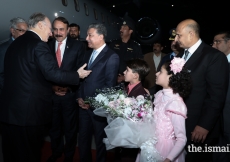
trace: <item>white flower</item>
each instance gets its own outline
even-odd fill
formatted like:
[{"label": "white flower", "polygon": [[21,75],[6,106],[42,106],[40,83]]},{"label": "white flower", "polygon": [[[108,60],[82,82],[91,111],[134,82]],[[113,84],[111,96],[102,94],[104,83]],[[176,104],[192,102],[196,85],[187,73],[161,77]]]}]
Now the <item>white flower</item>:
[{"label": "white flower", "polygon": [[119,97],[119,99],[124,100],[125,99],[125,95],[121,94]]},{"label": "white flower", "polygon": [[129,116],[127,115],[131,114],[132,110],[131,107],[128,107],[124,110],[125,116]]}]

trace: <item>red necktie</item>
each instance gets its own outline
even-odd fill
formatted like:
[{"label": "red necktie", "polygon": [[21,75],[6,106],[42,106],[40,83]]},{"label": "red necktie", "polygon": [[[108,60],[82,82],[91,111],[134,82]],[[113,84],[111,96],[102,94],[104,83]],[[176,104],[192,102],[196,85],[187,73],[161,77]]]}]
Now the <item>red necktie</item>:
[{"label": "red necktie", "polygon": [[61,57],[61,53],[60,46],[62,43],[63,42],[59,42],[58,45],[57,51],[56,52],[56,56],[59,67],[61,66],[61,60],[62,62]]}]

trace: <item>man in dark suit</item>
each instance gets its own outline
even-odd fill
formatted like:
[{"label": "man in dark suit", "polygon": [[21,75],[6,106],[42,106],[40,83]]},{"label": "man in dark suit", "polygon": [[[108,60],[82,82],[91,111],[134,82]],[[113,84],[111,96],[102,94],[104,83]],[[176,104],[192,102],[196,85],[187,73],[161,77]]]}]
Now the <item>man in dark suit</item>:
[{"label": "man in dark suit", "polygon": [[[52,155],[47,162],[55,162],[57,158],[61,156],[64,150],[65,158],[65,162],[69,161],[72,162],[74,156],[77,140],[77,127],[78,123],[77,118],[77,113],[76,94],[77,86],[72,85],[58,84],[53,84],[53,89],[54,93],[53,98],[53,113],[52,126],[50,130],[51,145],[52,151]],[[76,71],[81,64],[85,51],[83,46],[81,42],[73,39],[67,36],[69,31],[69,24],[68,20],[63,17],[56,17],[53,22],[53,32],[55,39],[49,43],[50,48],[53,55],[56,59],[58,65],[58,48],[60,48],[61,60],[59,68],[66,71]],[[64,143],[63,134],[65,137],[65,148]],[[59,46],[58,46],[60,42],[62,44]]]},{"label": "man in dark suit", "polygon": [[93,97],[95,94],[97,89],[108,88],[116,85],[117,78],[119,67],[119,56],[113,51],[105,44],[105,39],[107,32],[105,26],[102,24],[90,24],[87,33],[87,37],[88,47],[94,49],[87,52],[85,56],[83,63],[88,63],[88,69],[92,70],[92,73],[88,77],[84,79],[80,86],[78,97],[78,103],[80,107],[79,112],[79,131],[78,144],[79,148],[80,160],[82,162],[92,162],[91,149],[91,144],[92,134],[94,134],[97,151],[96,156],[96,162],[106,162],[106,150],[105,145],[103,142],[103,138],[105,138],[105,134],[104,129],[107,124],[106,118],[98,116],[93,113],[93,108],[88,105],[84,103],[85,97]]},{"label": "man in dark suit", "polygon": [[0,100],[0,120],[2,123],[2,146],[4,162],[40,162],[40,153],[45,131],[46,125],[51,122],[52,110],[52,89],[50,81],[62,84],[78,85],[79,81],[79,78],[83,78],[89,75],[90,71],[82,69],[87,65],[85,65],[76,71],[61,71],[58,67],[56,61],[52,55],[47,43],[48,39],[52,34],[51,29],[51,24],[48,18],[43,13],[35,13],[30,16],[28,23],[29,29],[25,34],[17,38],[9,47],[5,55],[4,74],[4,85]]},{"label": "man in dark suit", "polygon": [[[229,79],[229,84],[225,103],[223,111],[223,115],[222,124],[223,132],[219,140],[219,145],[222,146],[227,146],[227,144],[230,144],[230,77]],[[229,64],[229,73],[230,71],[230,31],[221,31],[217,33],[216,33],[213,39],[213,42],[212,47],[217,49],[225,54],[228,60]],[[213,162],[229,162],[230,160],[230,152],[216,152],[218,153],[214,153],[214,158]]]},{"label": "man in dark suit", "polygon": [[188,98],[185,99],[185,103],[187,107],[188,111],[188,117],[186,120],[186,131],[187,139],[186,152],[187,150],[186,162],[192,162],[196,161],[209,162],[212,157],[212,152],[206,153],[208,152],[192,152],[191,147],[201,147],[205,151],[205,147],[212,146],[216,146],[220,132],[220,118],[223,108],[226,96],[226,92],[228,87],[228,79],[229,75],[228,70],[228,62],[226,56],[221,52],[202,42],[199,36],[199,31],[200,31],[198,23],[191,19],[187,19],[179,23],[176,29],[176,35],[175,39],[184,50],[185,48],[185,52],[177,55],[183,58],[187,61],[185,65],[191,72],[193,87],[191,93]]},{"label": "man in dark suit", "polygon": [[28,28],[27,24],[25,20],[19,17],[17,17],[10,20],[10,27],[11,37],[8,41],[1,44],[0,45],[0,94],[1,94],[3,86],[4,78],[4,59],[6,51],[11,43],[18,37],[26,32]]}]

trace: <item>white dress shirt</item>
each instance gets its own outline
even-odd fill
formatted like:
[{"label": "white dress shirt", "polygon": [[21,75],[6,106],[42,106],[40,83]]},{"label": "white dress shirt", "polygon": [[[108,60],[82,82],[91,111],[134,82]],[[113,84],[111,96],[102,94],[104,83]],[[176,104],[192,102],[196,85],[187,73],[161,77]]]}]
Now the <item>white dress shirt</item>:
[{"label": "white dress shirt", "polygon": [[[190,60],[189,59],[199,46],[202,42],[200,38],[194,45],[189,48],[190,49],[185,49],[185,51],[188,50],[189,53],[188,54],[186,61]],[[185,58],[185,52],[184,54],[182,58]]]},{"label": "white dress shirt", "polygon": [[[66,42],[67,41],[67,37],[62,41],[62,44],[60,45],[60,50],[61,50],[61,60],[63,60],[64,52],[65,52]],[[59,42],[56,40],[56,42],[55,42],[55,51],[57,51],[58,45]],[[56,52],[55,53],[56,53]]]}]

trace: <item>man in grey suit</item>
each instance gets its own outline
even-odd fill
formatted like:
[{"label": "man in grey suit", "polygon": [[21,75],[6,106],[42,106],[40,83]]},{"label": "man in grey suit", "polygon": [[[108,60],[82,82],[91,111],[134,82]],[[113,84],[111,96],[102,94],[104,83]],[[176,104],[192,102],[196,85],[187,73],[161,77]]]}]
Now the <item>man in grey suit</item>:
[{"label": "man in grey suit", "polygon": [[33,13],[28,21],[29,29],[25,34],[17,38],[10,46],[7,51],[5,56],[4,73],[4,84],[2,93],[0,96],[0,120],[2,123],[2,146],[4,162],[40,162],[40,152],[44,138],[46,126],[52,119],[52,88],[51,82],[62,84],[78,85],[80,79],[89,75],[91,71],[84,70],[86,64],[76,71],[63,71],[59,69],[56,61],[52,55],[47,43],[49,36],[52,36],[50,20],[43,13]]},{"label": "man in grey suit", "polygon": [[23,18],[17,17],[10,20],[10,27],[11,37],[8,41],[1,44],[0,45],[0,94],[1,94],[3,86],[4,78],[4,59],[6,51],[11,43],[18,37],[22,35],[27,31],[28,27],[26,22]]},{"label": "man in grey suit", "polygon": [[105,44],[105,37],[107,33],[105,26],[102,24],[91,24],[88,29],[86,39],[88,43],[88,47],[92,48],[94,50],[89,50],[86,54],[83,63],[89,63],[87,68],[93,71],[88,77],[84,79],[80,86],[78,95],[79,113],[79,139],[78,137],[79,145],[79,153],[81,162],[92,162],[91,151],[91,143],[92,135],[94,134],[97,151],[96,156],[96,162],[106,162],[106,150],[105,145],[103,142],[103,138],[105,138],[105,134],[104,129],[107,125],[107,121],[105,117],[96,116],[93,112],[93,108],[89,105],[84,103],[85,97],[93,97],[95,94],[97,89],[108,88],[115,86],[116,84],[119,67],[119,56]]}]

